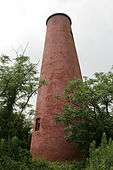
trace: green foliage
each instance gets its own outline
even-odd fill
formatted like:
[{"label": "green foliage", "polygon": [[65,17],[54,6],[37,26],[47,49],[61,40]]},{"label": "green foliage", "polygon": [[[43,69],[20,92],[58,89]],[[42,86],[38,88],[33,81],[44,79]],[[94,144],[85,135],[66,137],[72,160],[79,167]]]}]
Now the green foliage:
[{"label": "green foliage", "polygon": [[19,140],[16,136],[12,138],[10,142],[10,146],[9,147],[9,143],[3,139],[1,140],[0,145],[0,169],[7,170],[11,170],[15,169],[20,170],[20,169],[25,170],[23,169],[28,170],[49,170],[49,162],[48,162],[44,160],[39,159],[37,160],[32,160],[29,150],[25,149],[22,148],[19,143]]},{"label": "green foliage", "polygon": [[37,71],[36,64],[34,64],[30,62],[30,57],[21,55],[12,60],[7,56],[1,56],[0,59],[0,121],[0,135],[1,147],[3,146],[1,145],[6,145],[5,150],[5,155],[9,155],[13,158],[14,156],[17,160],[15,152],[18,155],[19,150],[24,149],[28,149],[30,144],[31,130],[31,120],[33,112],[32,105],[30,101],[31,97],[36,93],[39,80],[37,76]]},{"label": "green foliage", "polygon": [[63,163],[57,162],[52,162],[54,163],[50,163],[50,170],[75,170],[76,168],[74,164]]},{"label": "green foliage", "polygon": [[19,170],[49,170],[49,163],[47,161],[41,160],[36,160],[34,161],[30,160],[30,161],[26,163],[26,162],[17,161],[13,160],[9,157],[5,157],[7,156],[0,158],[0,169],[3,170],[16,170],[14,169]]},{"label": "green foliage", "polygon": [[101,145],[97,148],[96,147],[95,142],[92,143],[90,147],[90,152],[88,162],[86,168],[86,170],[112,170],[113,168],[113,142],[110,138],[109,142],[107,142],[107,139],[105,134],[103,134]]},{"label": "green foliage", "polygon": [[34,169],[32,168],[39,170],[37,169],[42,170],[49,170],[49,162],[45,160],[37,159],[39,160],[32,160],[31,165],[31,167],[29,168]]},{"label": "green foliage", "polygon": [[5,112],[9,111],[8,115],[10,115],[13,109],[16,112],[22,112],[25,108],[29,106],[28,103],[30,99],[30,98],[36,90],[36,88],[38,81],[37,75],[36,64],[31,63],[28,56],[21,56],[17,57],[14,61],[11,61],[10,59],[6,61],[6,56],[2,56],[0,59],[1,60],[0,65],[0,106],[1,110]]},{"label": "green foliage", "polygon": [[16,170],[14,169],[18,170],[22,169],[23,170],[80,170],[82,169],[78,167],[78,169],[76,165],[76,164],[63,163],[53,162],[52,163],[47,161],[38,159],[39,160],[29,160],[29,162],[27,162],[27,163],[23,161],[24,162],[12,160],[10,157],[5,156],[5,157],[0,158],[0,169],[3,170]]},{"label": "green foliage", "polygon": [[89,146],[92,141],[95,140],[96,142],[96,146],[100,145],[102,134],[105,132],[107,136],[107,139],[112,138],[113,138],[113,71],[106,73],[96,73],[94,78],[92,79],[85,78],[84,81],[80,80],[74,80],[70,81],[65,90],[65,98],[68,102],[69,103],[64,106],[63,113],[58,115],[57,120],[65,125],[65,138],[70,141],[74,141],[76,144],[76,146],[82,147],[82,151],[84,151],[84,153],[88,153]]}]

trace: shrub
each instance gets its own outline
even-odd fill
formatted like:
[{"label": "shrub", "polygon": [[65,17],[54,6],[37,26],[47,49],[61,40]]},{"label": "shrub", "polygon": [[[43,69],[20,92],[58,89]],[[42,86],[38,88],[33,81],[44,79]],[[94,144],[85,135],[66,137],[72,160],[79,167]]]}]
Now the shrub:
[{"label": "shrub", "polygon": [[110,139],[107,143],[107,139],[105,134],[103,134],[102,141],[101,140],[101,144],[97,149],[95,146],[95,142],[92,143],[90,147],[90,153],[88,161],[86,168],[86,170],[112,170],[113,168],[113,141]]}]

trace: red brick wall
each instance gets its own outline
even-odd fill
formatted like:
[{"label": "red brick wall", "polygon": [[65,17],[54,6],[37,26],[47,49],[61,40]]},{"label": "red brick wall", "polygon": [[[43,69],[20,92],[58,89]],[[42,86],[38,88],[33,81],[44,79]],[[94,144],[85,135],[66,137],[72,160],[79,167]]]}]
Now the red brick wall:
[{"label": "red brick wall", "polygon": [[[48,160],[56,160],[79,159],[79,151],[73,149],[73,144],[69,143],[64,140],[64,130],[63,126],[55,123],[54,116],[56,113],[61,111],[65,102],[64,99],[58,100],[56,96],[63,96],[64,88],[69,80],[76,78],[81,78],[81,74],[79,64],[72,34],[71,30],[71,26],[69,18],[62,14],[58,14],[49,18],[47,25],[47,30],[44,49],[42,66],[41,71],[41,79],[48,81],[48,84],[40,87],[39,92],[37,99],[36,110],[36,114],[34,124],[34,129],[32,134],[31,151],[34,158],[38,156]],[[35,131],[36,117],[40,117],[40,127],[39,131]]]}]

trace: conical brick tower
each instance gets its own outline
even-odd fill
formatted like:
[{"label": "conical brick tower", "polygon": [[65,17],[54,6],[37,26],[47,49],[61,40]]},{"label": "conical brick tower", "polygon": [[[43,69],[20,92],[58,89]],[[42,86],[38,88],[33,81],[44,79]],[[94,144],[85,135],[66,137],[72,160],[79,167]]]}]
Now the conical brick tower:
[{"label": "conical brick tower", "polygon": [[[41,76],[40,76],[42,80],[47,80],[48,83],[39,88],[39,91],[37,99],[36,109],[36,113],[34,122],[34,126],[32,135],[31,148],[31,152],[33,157],[40,157],[51,161],[58,160],[79,159],[80,155],[79,151],[73,149],[73,144],[65,141],[64,138],[64,129],[63,125],[56,124],[54,118],[55,114],[61,111],[63,107],[65,102],[63,96],[64,89],[69,80],[76,79],[81,79],[81,73],[80,69],[76,50],[73,38],[71,27],[71,20],[66,14],[59,13],[52,15],[48,18],[46,23],[47,25],[47,30],[44,49],[42,66],[41,71]],[[58,96],[60,96],[60,100],[59,101]]]}]

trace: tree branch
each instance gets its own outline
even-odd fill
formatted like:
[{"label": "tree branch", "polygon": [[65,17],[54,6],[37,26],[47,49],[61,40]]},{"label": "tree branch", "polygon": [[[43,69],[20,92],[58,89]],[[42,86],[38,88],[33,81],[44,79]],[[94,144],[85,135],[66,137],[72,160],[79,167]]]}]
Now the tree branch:
[{"label": "tree branch", "polygon": [[29,93],[29,95],[26,102],[22,108],[20,113],[22,113],[29,101],[32,96],[37,90],[36,88],[30,95]]}]

